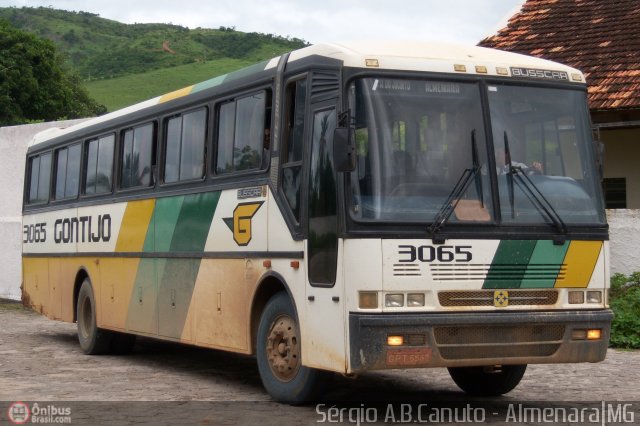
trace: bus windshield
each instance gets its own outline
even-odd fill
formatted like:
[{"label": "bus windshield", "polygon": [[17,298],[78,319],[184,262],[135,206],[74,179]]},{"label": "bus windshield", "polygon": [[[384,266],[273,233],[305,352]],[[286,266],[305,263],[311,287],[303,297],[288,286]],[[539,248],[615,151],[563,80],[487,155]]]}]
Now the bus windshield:
[{"label": "bus windshield", "polygon": [[[506,223],[532,223],[548,217],[536,206],[541,196],[531,199],[522,178],[515,177],[506,170],[515,166],[518,173],[530,181],[529,186],[533,186],[550,204],[565,223],[604,223],[600,189],[597,178],[597,171],[592,155],[591,138],[588,116],[586,93],[579,91],[509,85],[490,84],[488,92],[502,221]],[[510,164],[504,149],[509,152]]]},{"label": "bus windshield", "polygon": [[[357,221],[409,222],[431,223],[449,202],[456,207],[447,221],[461,223],[553,223],[579,224],[604,222],[594,161],[592,157],[585,94],[578,91],[492,84],[485,86],[472,82],[407,79],[361,78],[351,83],[349,96],[356,136],[357,165],[351,179],[352,192],[350,214]],[[489,158],[484,122],[487,115],[491,121],[494,158]],[[491,174],[498,181],[499,212],[492,212]],[[489,111],[483,111],[481,97],[483,87],[488,89]],[[467,184],[460,190],[461,179]],[[459,197],[450,198],[457,190]]]}]

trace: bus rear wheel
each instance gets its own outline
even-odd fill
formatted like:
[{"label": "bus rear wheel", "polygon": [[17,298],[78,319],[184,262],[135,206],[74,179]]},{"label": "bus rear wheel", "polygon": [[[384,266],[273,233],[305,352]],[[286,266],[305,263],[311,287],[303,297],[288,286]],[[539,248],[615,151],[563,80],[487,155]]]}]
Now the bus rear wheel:
[{"label": "bus rear wheel", "polygon": [[257,360],[258,368],[263,385],[270,395],[278,401],[293,404],[299,404],[313,400],[323,392],[330,378],[330,373],[307,367],[302,365],[300,336],[296,313],[288,296],[284,291],[273,296],[268,302],[261,316],[257,334]]},{"label": "bus rear wheel", "polygon": [[113,333],[97,327],[96,310],[96,303],[90,279],[85,277],[80,289],[77,302],[77,329],[80,346],[84,353],[90,355],[104,354],[110,352],[113,337]]},{"label": "bus rear wheel", "polygon": [[481,366],[477,367],[452,367],[448,368],[449,374],[459,388],[468,394],[475,396],[498,396],[509,392],[515,388],[521,380],[526,370],[527,364],[522,365]]}]

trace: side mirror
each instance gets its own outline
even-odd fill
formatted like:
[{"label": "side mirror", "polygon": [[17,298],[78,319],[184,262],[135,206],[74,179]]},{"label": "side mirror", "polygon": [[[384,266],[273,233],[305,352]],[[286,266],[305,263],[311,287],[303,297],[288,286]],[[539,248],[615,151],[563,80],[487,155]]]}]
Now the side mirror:
[{"label": "side mirror", "polygon": [[337,127],[334,132],[333,145],[333,158],[336,171],[341,172],[351,172],[355,170],[356,163],[355,142],[355,133],[352,129],[345,127]]}]

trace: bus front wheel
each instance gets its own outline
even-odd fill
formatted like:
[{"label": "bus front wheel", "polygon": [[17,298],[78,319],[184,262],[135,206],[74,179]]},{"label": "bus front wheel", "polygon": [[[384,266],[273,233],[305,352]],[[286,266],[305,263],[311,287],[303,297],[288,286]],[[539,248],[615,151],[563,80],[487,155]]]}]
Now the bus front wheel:
[{"label": "bus front wheel", "polygon": [[468,367],[452,367],[448,368],[449,374],[459,388],[468,394],[475,396],[498,396],[509,392],[515,388],[521,380],[525,372],[527,365],[512,365],[490,366]]},{"label": "bus front wheel", "polygon": [[321,394],[325,388],[330,377],[329,373],[308,367],[302,366],[300,335],[297,316],[287,293],[281,292],[274,295],[268,302],[260,318],[257,335],[257,361],[259,373],[264,387],[273,398],[280,402],[298,404],[310,401]]},{"label": "bus front wheel", "polygon": [[92,355],[109,353],[112,342],[113,336],[111,332],[101,329],[97,327],[96,310],[96,304],[93,290],[89,278],[85,278],[80,289],[77,302],[77,325],[78,337],[81,349],[85,354]]}]

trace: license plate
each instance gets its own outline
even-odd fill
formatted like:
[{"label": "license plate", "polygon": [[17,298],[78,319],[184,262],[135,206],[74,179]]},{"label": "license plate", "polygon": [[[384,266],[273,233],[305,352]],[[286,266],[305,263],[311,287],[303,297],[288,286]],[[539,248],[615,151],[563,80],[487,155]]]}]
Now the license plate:
[{"label": "license plate", "polygon": [[429,364],[431,360],[432,350],[429,348],[416,348],[406,349],[388,349],[386,355],[386,366],[410,366],[425,365]]}]

